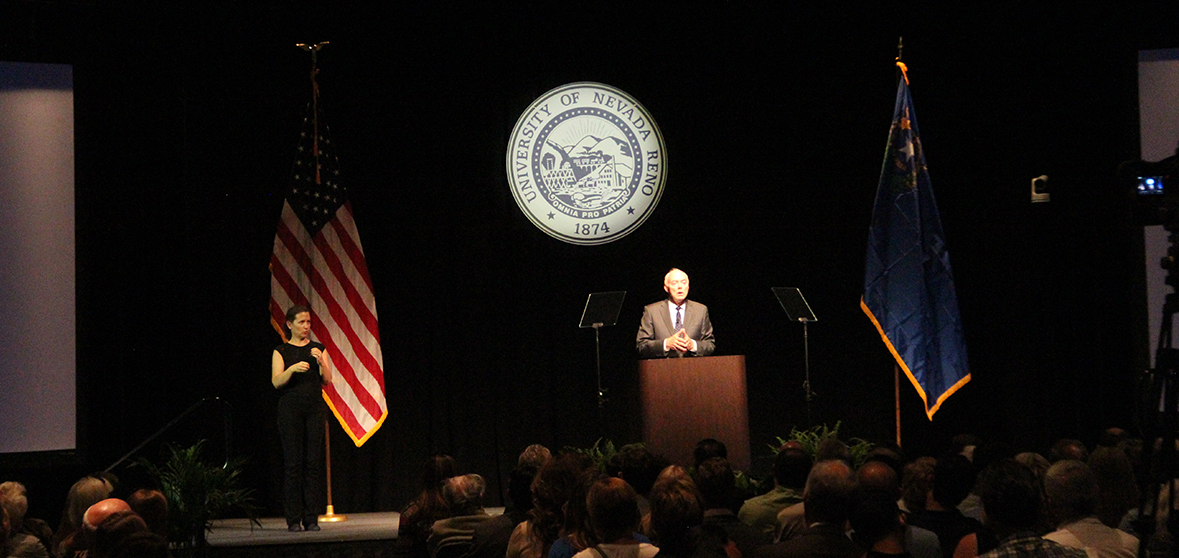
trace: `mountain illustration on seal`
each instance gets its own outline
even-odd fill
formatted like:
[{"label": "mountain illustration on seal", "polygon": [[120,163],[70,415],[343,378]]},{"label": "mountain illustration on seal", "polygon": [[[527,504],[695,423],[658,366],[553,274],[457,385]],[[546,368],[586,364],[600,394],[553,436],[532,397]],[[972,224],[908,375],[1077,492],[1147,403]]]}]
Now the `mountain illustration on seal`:
[{"label": "mountain illustration on seal", "polygon": [[547,188],[568,205],[581,209],[592,210],[608,206],[629,191],[625,178],[633,173],[633,153],[628,143],[613,137],[599,138],[592,135],[586,135],[573,145],[561,146],[548,139],[541,159],[542,177]]}]

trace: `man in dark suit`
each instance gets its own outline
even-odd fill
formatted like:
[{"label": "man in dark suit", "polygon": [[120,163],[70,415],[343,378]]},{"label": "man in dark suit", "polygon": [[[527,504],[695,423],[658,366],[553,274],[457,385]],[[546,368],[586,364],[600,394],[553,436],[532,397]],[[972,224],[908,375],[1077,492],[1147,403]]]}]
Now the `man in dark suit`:
[{"label": "man in dark suit", "polygon": [[654,358],[696,356],[707,356],[713,353],[715,346],[712,327],[706,306],[687,299],[689,288],[689,277],[680,269],[672,269],[665,275],[664,289],[669,295],[667,299],[645,306],[636,341],[636,347],[641,358]]}]

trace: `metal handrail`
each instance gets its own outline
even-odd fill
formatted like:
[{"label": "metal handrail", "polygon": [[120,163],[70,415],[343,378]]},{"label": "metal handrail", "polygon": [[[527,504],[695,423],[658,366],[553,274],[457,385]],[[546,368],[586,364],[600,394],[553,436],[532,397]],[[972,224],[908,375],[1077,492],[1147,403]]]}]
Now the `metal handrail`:
[{"label": "metal handrail", "polygon": [[221,466],[224,468],[228,467],[230,458],[231,440],[231,415],[232,407],[228,402],[218,397],[205,397],[192,405],[160,429],[124,455],[104,470],[104,472],[109,472],[137,453],[144,447],[159,437],[189,415],[207,403],[216,402],[222,404],[222,410],[224,437],[225,463]]}]

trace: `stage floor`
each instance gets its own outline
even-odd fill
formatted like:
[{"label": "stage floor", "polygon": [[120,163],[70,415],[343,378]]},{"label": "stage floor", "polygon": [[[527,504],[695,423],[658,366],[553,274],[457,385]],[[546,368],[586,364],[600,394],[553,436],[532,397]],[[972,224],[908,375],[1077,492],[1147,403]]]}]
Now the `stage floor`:
[{"label": "stage floor", "polygon": [[[345,514],[348,520],[340,522],[320,522],[321,532],[289,532],[284,517],[260,518],[261,528],[246,519],[226,519],[214,521],[206,540],[211,547],[230,547],[327,543],[358,541],[392,540],[397,538],[400,514],[395,512]],[[503,508],[484,508],[490,515],[497,515],[503,512]]]},{"label": "stage floor", "polygon": [[395,512],[345,514],[348,520],[340,522],[320,522],[321,532],[289,532],[284,518],[260,518],[261,528],[246,519],[227,519],[214,521],[211,531],[207,536],[209,546],[223,547],[299,544],[396,539],[398,531],[399,513]]}]

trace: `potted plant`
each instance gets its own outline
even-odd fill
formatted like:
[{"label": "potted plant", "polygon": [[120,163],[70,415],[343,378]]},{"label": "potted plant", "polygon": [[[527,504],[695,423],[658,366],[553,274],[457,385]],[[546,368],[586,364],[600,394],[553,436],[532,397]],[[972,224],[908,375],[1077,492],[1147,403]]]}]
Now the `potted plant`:
[{"label": "potted plant", "polygon": [[233,459],[221,465],[210,464],[202,459],[201,450],[205,441],[201,440],[194,445],[186,448],[168,445],[169,456],[163,464],[158,466],[143,458],[136,462],[148,471],[168,501],[169,539],[176,544],[175,551],[177,558],[203,555],[206,543],[205,536],[215,519],[223,517],[231,511],[247,514],[253,524],[261,526],[257,519],[257,508],[254,502],[254,490],[240,487],[242,459]]}]

